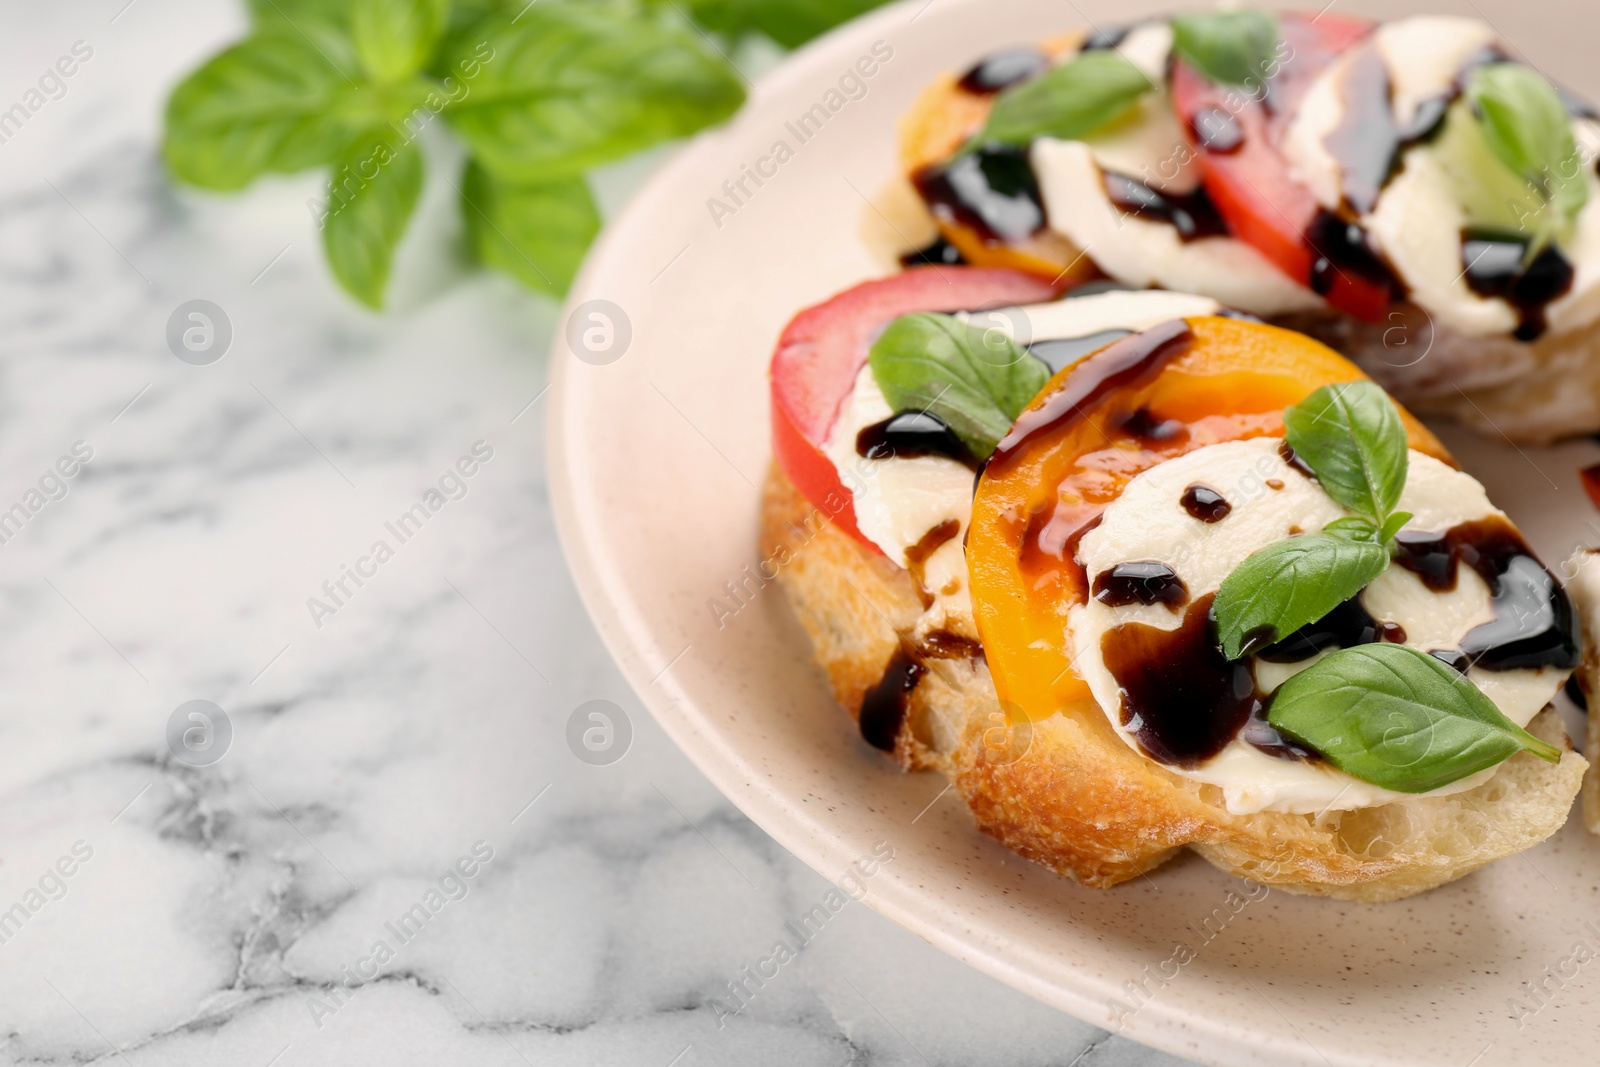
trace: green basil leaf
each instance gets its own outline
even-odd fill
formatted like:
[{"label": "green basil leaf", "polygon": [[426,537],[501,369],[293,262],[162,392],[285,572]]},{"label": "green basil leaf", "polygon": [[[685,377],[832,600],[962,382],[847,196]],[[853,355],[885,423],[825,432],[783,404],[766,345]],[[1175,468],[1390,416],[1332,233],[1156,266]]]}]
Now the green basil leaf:
[{"label": "green basil leaf", "polygon": [[1378,533],[1378,540],[1382,543],[1387,544],[1394,539],[1405,525],[1415,516],[1411,512],[1395,511],[1387,517]]},{"label": "green basil leaf", "polygon": [[1498,160],[1529,184],[1542,201],[1554,207],[1561,224],[1571,223],[1588,199],[1587,170],[1579,154],[1567,112],[1555,88],[1535,70],[1524,65],[1506,62],[1477,68],[1465,89],[1478,119],[1485,142]]},{"label": "green basil leaf", "polygon": [[477,63],[482,69],[465,85],[467,92],[445,113],[481,165],[504,180],[537,181],[573,175],[664,140],[687,135],[728,117],[745,97],[738,76],[725,60],[683,30],[632,17],[616,9],[565,4],[526,7],[515,21],[499,17],[470,27],[448,41],[440,57],[445,67]]},{"label": "green basil leaf", "polygon": [[1212,606],[1220,642],[1227,658],[1237,659],[1282,638],[1315,621],[1358,592],[1389,565],[1389,552],[1376,542],[1322,534],[1297,536],[1272,543],[1248,556],[1222,583]]},{"label": "green basil leaf", "polygon": [[882,4],[886,0],[688,0],[683,5],[698,24],[709,30],[734,36],[751,31],[761,32],[786,48],[795,48],[826,31]]},{"label": "green basil leaf", "polygon": [[356,51],[367,73],[378,83],[401,82],[423,69],[441,38],[449,15],[450,0],[354,0],[350,14],[351,33]]},{"label": "green basil leaf", "polygon": [[1346,516],[1332,521],[1325,525],[1321,532],[1326,535],[1339,537],[1350,540],[1378,543],[1382,541],[1380,530],[1365,518],[1354,516]]},{"label": "green basil leaf", "polygon": [[945,314],[917,313],[895,319],[872,346],[868,357],[874,378],[894,411],[927,410],[943,419],[979,461],[988,457],[1024,408],[1050,380],[1049,367],[996,328],[984,329]]},{"label": "green basil leaf", "polygon": [[601,217],[583,178],[563,178],[535,184],[509,184],[498,181],[476,164],[468,164],[462,184],[463,211],[470,246],[480,261],[510,274],[531,288],[562,296],[566,292],[590,242],[599,230]]},{"label": "green basil leaf", "polygon": [[1113,121],[1128,112],[1142,95],[1154,87],[1147,76],[1115,50],[1088,51],[1000,94],[977,141],[1025,145],[1040,137],[1074,139]]},{"label": "green basil leaf", "polygon": [[1463,675],[1431,656],[1401,644],[1371,644],[1337,651],[1290,678],[1274,694],[1266,717],[1274,727],[1320,753],[1341,771],[1384,788],[1406,793],[1425,793],[1496,765],[1522,749],[1551,762],[1559,762],[1561,751],[1517,726]]},{"label": "green basil leaf", "polygon": [[270,30],[298,27],[306,28],[318,23],[349,29],[351,0],[249,0],[248,4],[254,24],[258,27]]},{"label": "green basil leaf", "polygon": [[330,162],[370,118],[362,92],[351,76],[358,70],[348,42],[326,27],[310,26],[306,36],[292,30],[253,36],[214,57],[180,83],[167,103],[163,155],[174,175],[195,185],[217,190],[238,190],[266,172],[294,172]]},{"label": "green basil leaf", "polygon": [[1397,503],[1406,481],[1409,460],[1408,441],[1397,410],[1380,387],[1368,380],[1324,386],[1284,413],[1287,442],[1316,475],[1325,491],[1339,504],[1380,526]]},{"label": "green basil leaf", "polygon": [[1280,35],[1275,14],[1259,9],[1247,8],[1232,11],[1188,13],[1172,17],[1173,50],[1188,61],[1213,82],[1231,85],[1263,82],[1271,69]]},{"label": "green basil leaf", "polygon": [[381,308],[395,249],[404,233],[422,190],[424,164],[421,153],[415,142],[403,142],[388,128],[356,137],[336,161],[330,184],[328,213],[323,222],[324,248],[335,276],[350,294],[374,309]]}]

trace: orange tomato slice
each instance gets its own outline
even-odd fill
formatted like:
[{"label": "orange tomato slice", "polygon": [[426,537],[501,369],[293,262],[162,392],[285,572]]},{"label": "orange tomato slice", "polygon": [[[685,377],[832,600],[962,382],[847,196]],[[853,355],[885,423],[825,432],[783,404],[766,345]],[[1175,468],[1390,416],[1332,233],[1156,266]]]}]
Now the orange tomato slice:
[{"label": "orange tomato slice", "polygon": [[[1196,317],[1183,329],[1174,322],[1125,338],[1062,370],[1033,402],[983,473],[974,500],[967,552],[976,622],[1000,699],[1035,719],[1095,706],[1087,686],[1073,670],[1067,624],[1069,608],[1087,601],[1087,580],[1075,559],[1076,543],[1136,475],[1168,459],[1221,441],[1283,435],[1283,412],[1323,385],[1363,379],[1362,371],[1334,351],[1298,333],[1262,324],[1219,317]],[[1402,408],[1401,415],[1412,448],[1453,464],[1442,443]],[[1141,364],[1137,356],[1164,332],[1172,341]]]}]

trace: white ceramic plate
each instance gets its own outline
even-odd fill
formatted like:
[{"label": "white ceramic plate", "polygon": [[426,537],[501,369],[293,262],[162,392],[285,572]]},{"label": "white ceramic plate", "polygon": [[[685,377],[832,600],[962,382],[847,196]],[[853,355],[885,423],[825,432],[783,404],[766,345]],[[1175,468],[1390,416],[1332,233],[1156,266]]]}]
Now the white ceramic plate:
[{"label": "white ceramic plate", "polygon": [[[1600,844],[1574,821],[1546,845],[1422,897],[1387,905],[1346,904],[1272,893],[1233,912],[1226,901],[1244,885],[1190,856],[1112,891],[1086,890],[1016,857],[977,831],[961,802],[936,775],[900,775],[860,741],[848,716],[833,703],[777,587],[749,588],[748,603],[719,626],[709,605],[755,565],[758,487],[769,461],[765,367],[779,330],[796,311],[881,270],[858,237],[866,199],[893,174],[896,119],[928,80],[994,49],[1086,24],[1125,21],[1160,9],[1138,2],[917,0],[882,10],[803,49],[757,85],[735,123],[691,144],[660,172],[601,239],[571,297],[575,329],[596,328],[586,348],[604,347],[606,326],[580,305],[609,301],[612,361],[557,343],[550,429],[553,491],[562,538],[590,612],[640,697],[707,776],[769,834],[830,879],[884,841],[896,855],[869,883],[867,903],[941,948],[1027,993],[1100,1025],[1117,1026],[1112,1000],[1144,1004],[1119,1026],[1130,1037],[1203,1062],[1234,1065],[1592,1065],[1600,1051],[1600,963],[1571,963],[1575,942],[1600,950]],[[1600,532],[1575,472],[1598,457],[1591,442],[1524,452],[1446,432],[1447,441],[1552,564]],[[1600,99],[1593,49],[1600,15],[1577,4],[1484,3],[1480,10],[1551,76]],[[796,124],[877,41],[893,55],[802,144]],[[737,204],[724,191],[783,141],[793,152],[759,187],[747,177]],[[1165,965],[1181,942],[1196,952],[1186,966]],[[1522,988],[1553,973],[1542,1003]],[[1513,997],[1538,1013],[1516,1021]],[[712,196],[736,209],[713,219]],[[1389,4],[1386,16],[1423,9]]]}]

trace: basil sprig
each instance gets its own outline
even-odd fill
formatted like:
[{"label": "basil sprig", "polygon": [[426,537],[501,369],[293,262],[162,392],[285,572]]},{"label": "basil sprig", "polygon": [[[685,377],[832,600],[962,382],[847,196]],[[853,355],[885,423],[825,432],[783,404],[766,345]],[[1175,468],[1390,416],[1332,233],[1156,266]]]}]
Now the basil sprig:
[{"label": "basil sprig", "polygon": [[1274,694],[1266,717],[1275,728],[1322,754],[1333,766],[1364,781],[1402,793],[1424,793],[1494,766],[1523,749],[1549,762],[1559,762],[1562,750],[1530,734],[1502,714],[1494,703],[1461,674],[1432,656],[1400,644],[1370,644],[1339,650],[1291,677]]},{"label": "basil sprig", "polygon": [[1186,13],[1172,17],[1173,50],[1197,68],[1209,79],[1220,84],[1237,85],[1264,81],[1274,68],[1273,61],[1279,37],[1277,18],[1271,13],[1260,9],[1247,8],[1231,11]]},{"label": "basil sprig", "polygon": [[408,229],[425,180],[420,131],[450,127],[466,148],[465,168],[447,180],[460,197],[469,251],[478,261],[513,274],[532,288],[562,294],[600,224],[584,172],[726,119],[744,100],[743,78],[726,57],[736,38],[758,32],[792,46],[875,5],[881,0],[645,0],[625,4],[531,3],[516,0],[251,0],[252,32],[186,76],[167,101],[163,155],[171,174],[207,190],[238,191],[263,176],[326,168],[331,181],[308,206],[338,283],[366,305],[381,305],[395,249]]},{"label": "basil sprig", "polygon": [[1298,457],[1310,467],[1329,496],[1355,514],[1332,521],[1319,533],[1277,541],[1250,555],[1223,581],[1213,606],[1221,647],[1231,660],[1252,653],[1317,620],[1359,591],[1388,567],[1392,540],[1412,516],[1395,510],[1408,473],[1409,451],[1404,427],[1392,402],[1377,385],[1364,381],[1325,386],[1285,412],[1286,438]]},{"label": "basil sprig", "polygon": [[1051,378],[1048,366],[996,327],[983,328],[947,314],[915,313],[895,319],[871,347],[868,361],[877,384],[894,411],[920,410],[930,412],[946,423],[978,461],[988,457],[1024,408]]},{"label": "basil sprig", "polygon": [[1153,85],[1148,77],[1124,56],[1113,50],[1087,51],[999,94],[985,126],[973,142],[1026,145],[1039,137],[1074,139],[1123,117]]},{"label": "basil sprig", "polygon": [[1554,86],[1533,69],[1521,64],[1505,62],[1478,67],[1466,85],[1466,94],[1477,117],[1483,139],[1496,159],[1524,181],[1545,209],[1529,249],[1532,255],[1575,219],[1588,200],[1587,168],[1583,165],[1565,106]]}]

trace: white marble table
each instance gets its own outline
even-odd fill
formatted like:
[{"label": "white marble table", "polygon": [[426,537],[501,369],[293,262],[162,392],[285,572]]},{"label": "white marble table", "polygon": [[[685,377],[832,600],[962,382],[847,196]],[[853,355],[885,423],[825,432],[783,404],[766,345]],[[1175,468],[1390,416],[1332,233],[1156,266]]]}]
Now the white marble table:
[{"label": "white marble table", "polygon": [[[327,276],[304,203],[314,179],[271,182],[233,199],[174,190],[157,164],[160,104],[176,78],[241,29],[238,9],[202,0],[67,0],[9,7],[0,44],[0,110],[81,40],[93,55],[0,149],[0,920],[0,1061],[15,1064],[441,1064],[1161,1064],[1177,1062],[1028,1001],[854,904],[724,1028],[710,1004],[825,885],[731,807],[664,737],[628,692],[584,616],[554,538],[543,466],[541,393],[557,308],[498,279],[451,267],[451,190],[436,181],[403,255],[390,315],[370,317],[338,293]],[[568,718],[588,700],[611,700],[631,720],[632,743],[619,761],[589,766],[568,747]],[[169,317],[195,298],[216,303],[232,326],[226,355],[204,366],[179,361],[166,343]],[[442,506],[402,542],[387,526],[442,483]],[[612,194],[639,180],[638,164],[606,177]],[[190,719],[187,701],[211,701],[210,720]],[[380,539],[393,557],[368,559]]]}]

